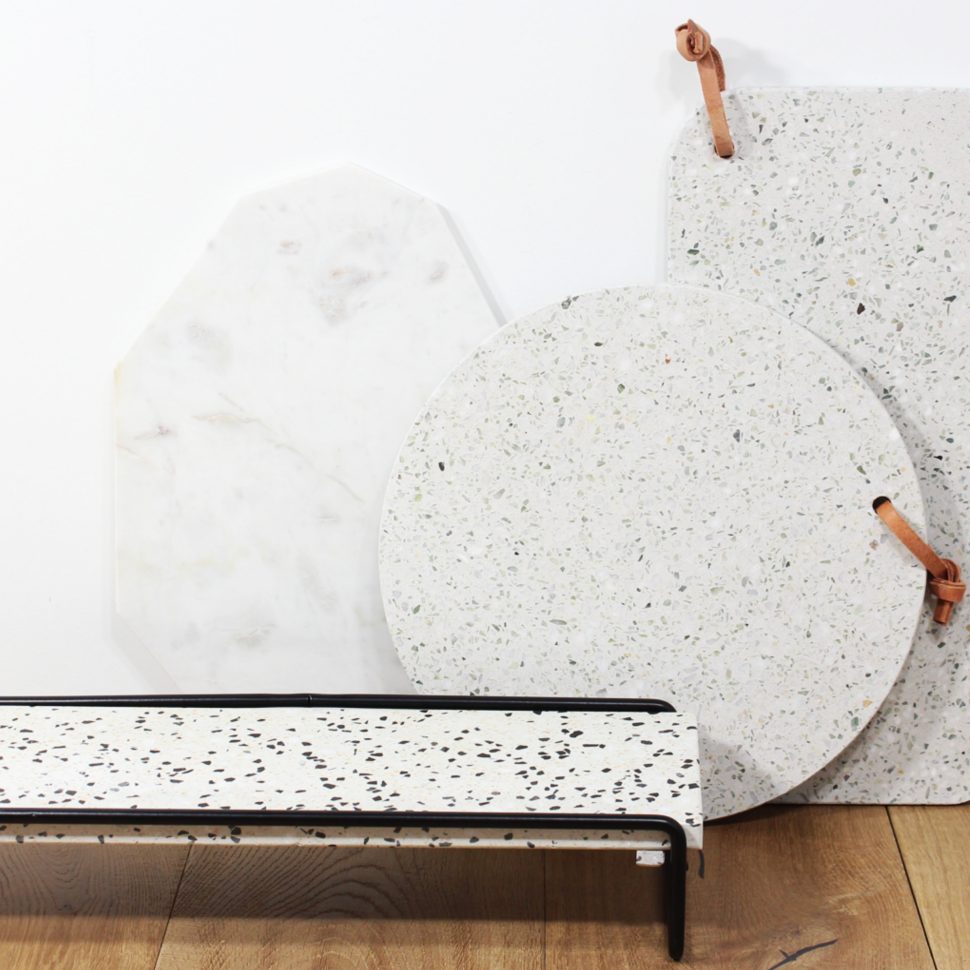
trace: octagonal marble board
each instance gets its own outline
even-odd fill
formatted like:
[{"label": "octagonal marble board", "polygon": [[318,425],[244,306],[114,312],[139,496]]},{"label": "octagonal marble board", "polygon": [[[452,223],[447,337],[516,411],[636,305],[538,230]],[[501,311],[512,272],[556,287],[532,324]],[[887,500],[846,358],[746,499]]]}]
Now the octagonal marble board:
[{"label": "octagonal marble board", "polygon": [[376,549],[380,502],[394,455],[415,413],[443,375],[496,327],[495,318],[443,214],[434,203],[371,173],[349,166],[246,197],[236,206],[199,261],[117,368],[116,571],[118,613],[184,691],[400,691],[409,687],[386,630],[378,585]]},{"label": "octagonal marble board", "polygon": [[778,796],[822,768],[857,735],[889,691],[909,646],[923,597],[924,573],[886,532],[870,507],[875,496],[892,494],[918,515],[920,500],[915,474],[893,422],[862,380],[819,340],[770,311],[731,297],[691,288],[629,288],[568,298],[505,327],[470,356],[435,393],[406,439],[390,480],[381,527],[380,566],[386,613],[401,659],[419,691],[575,695],[630,693],[667,698],[681,709],[699,712],[706,818],[728,815]]},{"label": "octagonal marble board", "polygon": [[[846,359],[890,411],[915,465],[926,506],[928,539],[942,554],[970,567],[970,91],[765,89],[732,91],[726,105],[738,152],[730,161],[714,158],[703,113],[687,125],[674,150],[669,176],[668,275],[673,282],[705,285],[757,301],[813,331]],[[946,628],[935,623],[928,608],[922,614],[911,652],[897,683],[865,732],[831,765],[791,795],[792,799],[829,802],[926,803],[970,800],[970,609],[963,605]]]}]

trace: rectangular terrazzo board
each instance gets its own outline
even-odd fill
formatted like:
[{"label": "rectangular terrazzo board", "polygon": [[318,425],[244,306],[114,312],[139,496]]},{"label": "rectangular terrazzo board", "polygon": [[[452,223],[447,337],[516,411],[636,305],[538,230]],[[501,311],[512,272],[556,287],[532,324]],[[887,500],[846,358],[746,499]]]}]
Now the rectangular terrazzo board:
[{"label": "rectangular terrazzo board", "polygon": [[[667,271],[670,282],[712,287],[765,304],[811,330],[840,352],[869,383],[897,424],[919,475],[926,511],[928,540],[939,552],[965,566],[970,560],[970,378],[970,92],[937,90],[764,89],[732,91],[725,102],[738,150],[734,158],[723,161],[712,154],[706,114],[698,112],[674,147],[668,179]],[[965,605],[947,628],[934,623],[928,608],[920,621],[910,655],[891,694],[864,733],[834,762],[787,797],[792,800],[832,802],[943,803],[970,799],[970,623]]]}]

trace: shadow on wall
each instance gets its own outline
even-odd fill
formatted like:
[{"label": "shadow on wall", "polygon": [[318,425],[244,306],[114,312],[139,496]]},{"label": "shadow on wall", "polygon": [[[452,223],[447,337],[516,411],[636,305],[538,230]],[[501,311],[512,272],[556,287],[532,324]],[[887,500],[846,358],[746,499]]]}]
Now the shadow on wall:
[{"label": "shadow on wall", "polygon": [[[715,36],[713,40],[724,61],[728,92],[735,87],[751,87],[778,86],[790,83],[789,65],[782,65],[760,50],[731,39],[722,39]],[[702,99],[696,68],[681,57],[674,48],[673,35],[671,35],[671,50],[659,60],[658,77],[658,86],[665,90],[673,103],[683,105],[685,120],[694,109],[700,106]]]}]

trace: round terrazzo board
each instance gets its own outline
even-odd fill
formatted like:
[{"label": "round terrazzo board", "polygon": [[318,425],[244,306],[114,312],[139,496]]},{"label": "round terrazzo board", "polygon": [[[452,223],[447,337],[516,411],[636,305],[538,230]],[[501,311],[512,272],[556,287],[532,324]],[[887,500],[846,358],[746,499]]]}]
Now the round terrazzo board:
[{"label": "round terrazzo board", "polygon": [[710,290],[660,287],[603,291],[570,298],[509,324],[466,359],[435,393],[413,426],[392,471],[381,524],[380,567],[385,608],[397,650],[416,688],[429,692],[584,696],[626,694],[663,697],[700,718],[706,818],[727,816],[779,796],[821,769],[861,731],[890,689],[909,648],[924,595],[925,574],[873,514],[871,502],[887,494],[909,511],[922,509],[915,473],[894,424],[861,379],[821,341],[769,310]]}]

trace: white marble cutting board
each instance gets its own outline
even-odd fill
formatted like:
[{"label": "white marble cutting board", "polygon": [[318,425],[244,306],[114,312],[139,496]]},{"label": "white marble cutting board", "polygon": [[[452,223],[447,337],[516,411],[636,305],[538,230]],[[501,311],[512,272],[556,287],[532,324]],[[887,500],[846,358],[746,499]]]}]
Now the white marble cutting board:
[{"label": "white marble cutting board", "polygon": [[849,366],[813,335],[755,304],[697,288],[630,288],[573,296],[508,325],[481,346],[436,391],[409,434],[391,476],[381,528],[381,579],[388,619],[402,661],[419,690],[435,693],[658,696],[698,714],[706,818],[732,814],[781,795],[819,770],[862,730],[892,686],[909,646],[923,599],[924,573],[875,516],[871,501],[890,492],[918,514],[921,503],[915,473],[897,430],[883,407]]},{"label": "white marble cutting board", "polygon": [[379,512],[388,470],[415,413],[443,375],[496,327],[496,319],[442,212],[435,203],[369,172],[349,166],[255,194],[239,202],[195,266],[117,368],[116,573],[118,613],[185,691],[395,691],[409,688],[388,636],[378,588],[376,549]]},{"label": "white marble cutting board", "polygon": [[[738,151],[729,162],[713,156],[703,111],[688,124],[673,152],[668,183],[668,277],[673,282],[710,286],[760,302],[812,330],[847,360],[881,399],[899,428],[917,471],[926,506],[928,539],[940,553],[970,568],[970,91],[883,89],[758,89],[733,91],[725,103]],[[829,802],[942,803],[970,800],[970,605],[964,603],[946,628],[935,623],[927,606],[899,681],[863,735],[838,759],[792,795],[792,799]],[[916,515],[900,500],[903,514]]]}]

